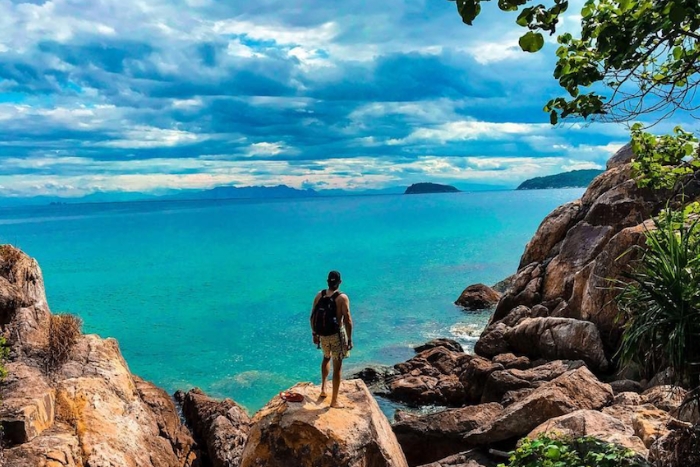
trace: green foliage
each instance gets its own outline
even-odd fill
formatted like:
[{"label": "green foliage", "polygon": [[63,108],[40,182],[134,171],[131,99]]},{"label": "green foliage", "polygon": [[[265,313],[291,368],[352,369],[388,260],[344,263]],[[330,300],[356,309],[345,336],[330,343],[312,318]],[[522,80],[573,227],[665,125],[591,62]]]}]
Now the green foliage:
[{"label": "green foliage", "polygon": [[0,381],[4,380],[8,373],[6,368],[5,363],[9,357],[9,347],[7,343],[5,338],[0,337]]},{"label": "green foliage", "polygon": [[655,221],[655,228],[646,231],[646,247],[634,271],[626,278],[631,281],[624,285],[617,299],[621,317],[626,321],[619,355],[623,364],[637,363],[651,375],[667,368],[672,369],[675,384],[697,388],[700,384],[700,326],[700,225],[698,220],[691,220],[687,213],[697,207],[691,204],[688,210],[678,211],[667,209]]},{"label": "green foliage", "polygon": [[590,437],[576,439],[556,438],[543,434],[533,440],[526,438],[520,441],[520,446],[511,454],[508,464],[500,464],[499,467],[641,467],[650,465],[637,456],[634,452],[611,443],[607,443]]},{"label": "green foliage", "polygon": [[526,180],[518,186],[517,190],[536,189],[559,188],[580,187],[586,187],[590,184],[592,180],[603,172],[602,170],[590,169],[581,169],[548,176],[538,177]]},{"label": "green foliage", "polygon": [[632,126],[632,148],[636,156],[632,164],[633,172],[636,178],[638,186],[659,189],[672,189],[690,175],[700,168],[700,159],[698,151],[697,139],[693,134],[686,132],[679,127],[674,128],[674,135],[665,135],[658,137],[644,131],[639,123]]},{"label": "green foliage", "polygon": [[[696,0],[587,0],[581,11],[581,32],[565,32],[556,37],[559,45],[554,76],[569,96],[551,99],[545,107],[553,124],[569,116],[605,118],[616,121],[628,121],[643,113],[697,109],[693,101],[699,81],[700,62],[700,3]],[[498,7],[505,12],[517,12],[516,24],[529,30],[520,38],[520,46],[524,51],[535,52],[541,49],[545,41],[542,33],[555,34],[562,14],[568,9],[568,0],[550,0],[530,7],[531,0],[498,0]],[[481,11],[481,3],[489,0],[455,0],[460,15],[466,24],[471,25]],[[610,92],[605,95],[597,94],[596,89],[606,89]]]}]

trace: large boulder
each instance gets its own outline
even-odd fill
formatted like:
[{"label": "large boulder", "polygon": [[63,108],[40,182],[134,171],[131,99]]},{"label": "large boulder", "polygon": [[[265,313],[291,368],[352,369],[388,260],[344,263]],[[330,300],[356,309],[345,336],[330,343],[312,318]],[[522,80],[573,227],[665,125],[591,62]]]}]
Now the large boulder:
[{"label": "large boulder", "polygon": [[[637,187],[631,171],[631,149],[623,148],[611,161],[608,170],[594,179],[580,200],[559,207],[546,217],[526,247],[511,284],[498,303],[489,327],[475,347],[480,354],[491,358],[496,353],[516,351],[501,338],[508,329],[498,329],[492,326],[500,321],[510,328],[515,325],[505,323],[505,319],[520,305],[530,308],[532,318],[569,318],[591,322],[598,328],[606,360],[612,356],[619,346],[621,323],[617,322],[615,299],[619,290],[613,286],[615,280],[624,279],[623,272],[635,258],[634,253],[624,254],[632,245],[644,245],[644,230],[649,227],[648,220],[664,207],[671,192]],[[604,370],[608,362],[596,356],[592,360],[578,355],[557,356],[548,358],[582,358],[596,370]],[[569,351],[585,352],[584,343],[571,344]],[[688,188],[693,192],[685,195],[696,197],[699,185]]]},{"label": "large boulder", "polygon": [[458,342],[452,339],[444,338],[436,338],[438,339],[433,339],[423,344],[414,347],[415,352],[419,353],[438,347],[443,347],[451,351],[456,352],[464,352],[462,345]]},{"label": "large boulder", "polygon": [[504,336],[510,347],[516,351],[532,357],[541,357],[552,359],[582,360],[595,370],[607,370],[608,362],[605,356],[602,341],[599,333],[594,323],[568,318],[530,318],[522,321],[516,326],[508,330]]},{"label": "large boulder", "polygon": [[341,383],[339,402],[345,405],[344,409],[329,408],[328,401],[319,398],[320,388],[309,383],[299,384],[290,389],[303,395],[304,401],[297,403],[284,401],[279,397],[275,397],[253,417],[247,443],[243,452],[240,467],[407,467],[406,459],[388,421],[361,380],[348,380]]},{"label": "large boulder", "polygon": [[461,374],[463,368],[473,357],[460,351],[455,351],[441,345],[421,352],[411,359],[394,366],[396,373],[386,380],[387,391],[383,396],[415,406],[430,405],[460,406],[467,400],[464,387],[458,375]]},{"label": "large boulder", "polygon": [[562,361],[558,360],[524,370],[514,369],[497,370],[488,375],[481,399],[482,402],[499,402],[504,405],[511,405],[504,400],[506,394],[510,393],[508,399],[512,402],[514,392],[523,390],[536,388],[547,382],[556,378],[567,372],[584,366],[583,361]]},{"label": "large boulder", "polygon": [[467,447],[463,439],[464,434],[486,424],[502,412],[503,408],[500,404],[492,403],[447,410],[420,416],[406,413],[402,413],[393,428],[397,438],[410,465],[417,465],[436,461],[462,451]]},{"label": "large boulder", "polygon": [[581,200],[576,200],[558,207],[543,220],[532,239],[529,241],[521,258],[520,266],[521,268],[533,262],[541,263],[550,257],[554,251],[556,246],[563,240],[568,230],[578,218],[581,208]]},{"label": "large boulder", "polygon": [[566,373],[551,381],[544,384],[537,388],[524,398],[505,408],[503,412],[489,423],[466,434],[464,439],[468,443],[474,445],[490,444],[522,437],[547,420],[579,410],[597,410],[607,405],[613,398],[613,392],[609,385],[601,383],[585,366]]},{"label": "large boulder", "polygon": [[185,393],[180,392],[176,393],[176,399],[181,403],[182,413],[198,444],[207,450],[201,454],[203,463],[216,467],[238,467],[247,437],[250,425],[250,418],[244,408],[230,399],[225,399],[220,401],[210,398],[199,389],[195,388]]},{"label": "large boulder", "polygon": [[479,310],[491,308],[497,304],[501,296],[502,295],[490,287],[483,284],[475,284],[469,286],[462,292],[460,296],[454,303],[468,310]]},{"label": "large boulder", "polygon": [[640,438],[636,436],[631,426],[625,424],[617,418],[595,410],[580,410],[575,412],[551,419],[538,426],[528,434],[529,438],[533,439],[542,434],[553,436],[568,438],[594,437],[604,441],[617,444],[632,450],[645,457],[649,452]]}]

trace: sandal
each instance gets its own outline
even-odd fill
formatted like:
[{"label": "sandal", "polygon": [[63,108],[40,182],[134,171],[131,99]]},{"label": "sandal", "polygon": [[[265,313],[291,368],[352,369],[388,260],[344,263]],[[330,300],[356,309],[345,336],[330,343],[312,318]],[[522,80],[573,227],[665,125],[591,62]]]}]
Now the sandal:
[{"label": "sandal", "polygon": [[301,402],[304,400],[304,396],[301,394],[293,392],[286,391],[282,391],[280,394],[280,398],[285,401],[288,402]]}]

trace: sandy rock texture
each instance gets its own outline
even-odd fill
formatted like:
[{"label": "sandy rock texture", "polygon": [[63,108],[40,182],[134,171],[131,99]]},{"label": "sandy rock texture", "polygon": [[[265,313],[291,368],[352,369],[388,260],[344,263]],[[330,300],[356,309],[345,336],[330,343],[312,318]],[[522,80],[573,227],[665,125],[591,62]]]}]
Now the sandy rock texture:
[{"label": "sandy rock texture", "polygon": [[49,374],[45,365],[48,327],[51,314],[46,301],[41,271],[37,262],[13,247],[3,246],[0,250],[0,287],[1,329],[10,346],[11,356],[7,365],[10,375],[2,384],[4,398],[0,416],[8,447],[4,452],[6,464],[15,467],[62,467],[182,467],[195,466],[198,458],[192,437],[180,421],[173,402],[165,392],[131,374],[114,339],[102,339],[93,335],[80,335],[66,362]]},{"label": "sandy rock texture", "polygon": [[305,395],[302,402],[285,402],[279,396],[274,398],[262,409],[254,415],[247,442],[242,457],[241,467],[407,467],[406,459],[388,421],[365,385],[361,380],[342,381],[339,400],[347,408],[341,409],[329,408],[329,401],[320,398],[320,388],[309,383],[298,384],[289,390]]}]

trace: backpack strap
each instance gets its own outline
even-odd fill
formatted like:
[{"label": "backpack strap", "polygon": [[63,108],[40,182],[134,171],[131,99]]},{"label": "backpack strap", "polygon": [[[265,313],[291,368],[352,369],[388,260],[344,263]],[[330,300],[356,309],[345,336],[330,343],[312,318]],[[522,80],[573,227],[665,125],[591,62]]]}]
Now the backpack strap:
[{"label": "backpack strap", "polygon": [[327,291],[328,290],[324,289],[321,292],[321,298],[325,298]]},{"label": "backpack strap", "polygon": [[337,291],[330,297],[334,300],[336,300],[342,293],[343,292]]}]

